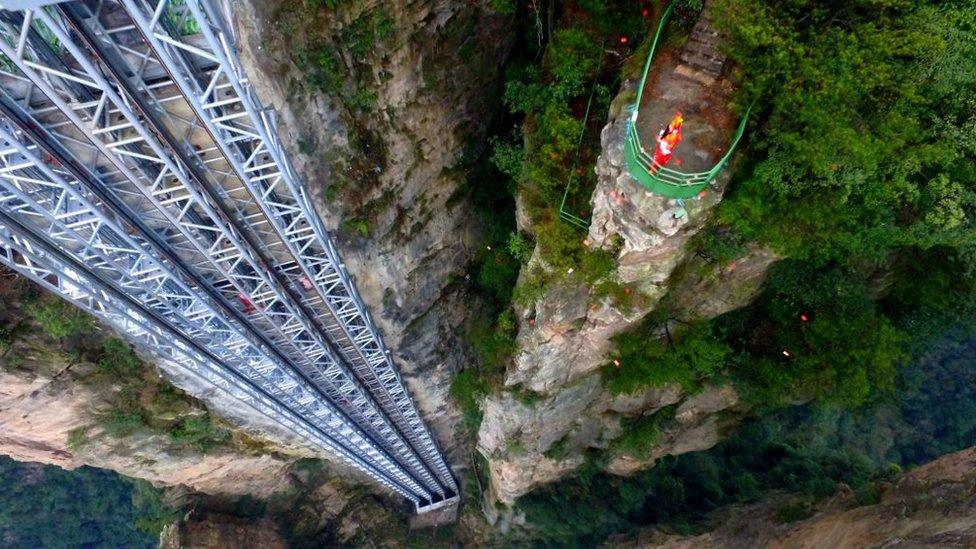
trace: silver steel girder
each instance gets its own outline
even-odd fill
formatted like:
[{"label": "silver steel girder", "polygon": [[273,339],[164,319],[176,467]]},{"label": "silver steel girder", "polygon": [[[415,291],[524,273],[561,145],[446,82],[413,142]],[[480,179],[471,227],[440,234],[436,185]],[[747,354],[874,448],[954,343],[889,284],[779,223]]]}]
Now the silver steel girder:
[{"label": "silver steel girder", "polygon": [[329,434],[413,497],[420,507],[456,496],[457,486],[389,356],[332,242],[279,145],[272,113],[261,106],[244,75],[224,19],[229,9],[202,1],[103,0],[13,12],[0,10],[0,90],[6,145],[0,157],[0,210],[55,243],[97,276],[113,281],[115,291],[138,299],[197,344],[226,351],[227,367],[237,370],[239,361],[263,364],[262,381],[293,395],[284,405],[303,417],[327,407],[334,416]]},{"label": "silver steel girder", "polygon": [[[200,0],[122,0],[133,23],[149,47],[152,58],[170,74],[199,122],[203,125],[235,176],[231,190],[245,189],[248,195],[228,191],[228,199],[238,202],[242,210],[249,204],[257,204],[263,217],[261,226],[270,226],[291,259],[277,268],[291,278],[313,282],[311,290],[303,295],[303,304],[317,313],[317,319],[350,364],[406,436],[452,492],[457,492],[454,480],[421,419],[331,240],[314,210],[304,186],[300,185],[277,139],[272,112],[264,109],[248,84],[226,24],[213,4]],[[201,67],[216,67],[205,74]],[[278,246],[273,240],[267,246]]]},{"label": "silver steel girder", "polygon": [[[34,127],[34,132],[40,135],[33,141],[35,149],[60,167],[62,171],[71,166],[76,177],[70,180],[61,179],[58,184],[63,188],[78,192],[98,193],[108,187],[97,182],[97,177],[89,172],[65,148],[58,146],[58,141],[17,106],[10,104],[9,98],[0,97],[0,111],[7,115],[16,114],[17,125]],[[307,377],[322,378],[319,384],[331,401],[345,410],[350,410],[370,419],[380,429],[386,428],[386,433],[391,432],[388,424],[375,406],[365,395],[364,391],[347,376],[343,376],[335,367],[324,366],[311,372],[299,368]],[[121,201],[112,203],[110,194],[102,193],[107,197],[103,202],[102,211],[107,215],[118,215],[120,226],[127,226],[130,234],[149,234],[150,230],[141,230],[139,218]],[[171,262],[177,270],[186,270],[175,253],[170,250],[167,243],[161,243],[143,238],[139,251],[145,254],[143,263],[153,258],[170,256],[176,258]],[[235,320],[234,312],[226,301],[218,297],[212,301],[217,304],[213,308],[224,311],[223,316]],[[206,283],[189,274],[187,284],[202,292]],[[35,158],[34,163],[41,169],[52,169]],[[154,288],[149,288],[144,298],[151,299]],[[21,162],[14,163],[1,157],[12,167],[20,166]],[[49,192],[58,185],[51,185],[44,189]],[[244,321],[236,323],[245,327],[249,324]],[[200,332],[204,334],[213,326],[209,326]],[[261,347],[264,343],[251,337]],[[325,363],[325,359],[319,358],[319,364]],[[243,327],[239,332],[249,334]],[[58,204],[65,200],[58,200],[51,203]],[[124,239],[128,234],[120,233]],[[211,309],[212,316],[218,314]],[[390,446],[398,442],[395,438]]]},{"label": "silver steel girder", "polygon": [[384,472],[365,461],[355,452],[348,450],[302,416],[280,404],[279,390],[266,391],[253,382],[249,377],[227,369],[221,357],[210,349],[198,345],[189,338],[144,310],[137,301],[104,285],[83,268],[59,255],[58,250],[27,231],[19,231],[16,220],[0,209],[0,261],[45,288],[104,321],[137,344],[139,348],[160,360],[173,364],[207,382],[313,445],[320,448],[419,506],[421,502],[416,495],[390,479]]},{"label": "silver steel girder", "polygon": [[95,206],[96,196],[84,193],[77,182],[71,182],[41,160],[38,145],[25,143],[15,137],[5,121],[0,127],[0,208],[0,212],[15,218],[24,231],[29,231],[35,242],[45,240],[58,248],[62,257],[69,257],[115,290],[137,298],[144,308],[152,311],[208,349],[225,354],[224,363],[272,393],[279,393],[281,402],[305,415],[331,437],[356,453],[421,498],[429,500],[430,494],[421,488],[364,435],[337,409],[270,353],[249,340],[248,335],[224,318],[205,296],[185,283],[155,254],[148,253],[138,234],[131,234],[131,220],[122,219],[105,205]]},{"label": "silver steel girder", "polygon": [[[243,195],[239,182],[226,172],[219,153],[212,154],[215,147],[201,142],[207,135],[200,126],[177,113],[193,111],[175,96],[170,95],[171,87],[159,85],[145,86],[146,74],[169,74],[161,71],[148,53],[142,51],[138,35],[130,36],[123,31],[107,31],[101,24],[97,15],[78,3],[68,3],[60,9],[65,20],[82,35],[87,36],[87,47],[95,54],[112,84],[120,83],[148,120],[147,124],[158,134],[175,134],[168,142],[193,144],[180,152],[178,146],[170,147],[184,158],[194,180],[209,179],[203,195],[211,188],[210,198],[220,207],[235,229],[243,234],[253,232],[250,239],[242,238],[243,243],[252,247],[258,264],[250,266],[260,274],[265,274],[261,264],[278,265],[291,258],[281,252],[280,242],[273,237],[276,233],[255,229],[267,225],[258,210],[273,202],[274,194],[251,198]],[[291,355],[298,363],[308,363],[310,359],[317,359],[317,363],[304,365],[304,369],[314,381],[327,383],[339,380],[364,392],[369,404],[358,405],[354,417],[383,440],[393,454],[440,496],[445,497],[444,489],[388,420],[382,410],[348,370],[318,328],[310,311],[300,303],[301,279],[289,278],[273,270],[253,288],[234,287],[237,293],[247,295],[265,315],[278,315],[274,320],[285,329],[278,331],[302,347]],[[123,20],[123,29],[131,28],[121,4],[105,2],[98,4],[106,19]],[[128,44],[124,52],[110,38]],[[132,82],[124,82],[126,75],[131,75]],[[289,286],[297,290],[288,292]]]}]

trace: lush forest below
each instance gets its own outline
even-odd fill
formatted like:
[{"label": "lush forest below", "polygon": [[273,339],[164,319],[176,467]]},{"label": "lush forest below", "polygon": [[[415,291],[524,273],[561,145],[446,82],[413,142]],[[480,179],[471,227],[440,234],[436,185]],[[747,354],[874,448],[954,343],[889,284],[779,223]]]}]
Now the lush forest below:
[{"label": "lush forest below", "polygon": [[164,504],[158,491],[145,481],[128,479],[113,472],[87,467],[69,471],[56,467],[30,463],[21,463],[0,455],[0,533],[0,546],[13,548],[142,547],[150,548],[158,546],[158,535],[163,526],[176,518],[176,512]]},{"label": "lush forest below", "polygon": [[756,501],[774,492],[793,494],[777,513],[782,522],[806,517],[812,502],[835,493],[841,482],[853,489],[860,505],[876,502],[879,483],[892,473],[972,445],[976,437],[976,375],[971,357],[976,356],[976,344],[969,338],[950,337],[939,342],[931,353],[897,372],[895,400],[853,410],[834,405],[813,404],[782,409],[747,422],[725,441],[710,450],[665,458],[652,468],[627,479],[599,473],[600,455],[594,454],[589,465],[576,478],[541,489],[518,502],[530,525],[529,539],[542,545],[589,547],[611,535],[650,525],[682,534],[708,529],[708,513],[726,504]]}]

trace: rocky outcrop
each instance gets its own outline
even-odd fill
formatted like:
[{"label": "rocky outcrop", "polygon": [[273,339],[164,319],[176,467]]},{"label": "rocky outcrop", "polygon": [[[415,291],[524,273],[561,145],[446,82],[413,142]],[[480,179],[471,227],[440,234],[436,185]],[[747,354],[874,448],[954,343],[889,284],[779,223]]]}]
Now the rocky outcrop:
[{"label": "rocky outcrop", "polygon": [[591,246],[610,249],[616,241],[622,243],[617,259],[618,280],[644,296],[637,306],[624,309],[605,299],[591,299],[590,289],[583,283],[558,285],[523,317],[534,316],[535,325],[524,324],[519,334],[515,366],[506,379],[506,386],[521,384],[530,390],[545,393],[591,374],[603,364],[610,349],[610,338],[646,315],[668,291],[672,274],[688,256],[687,243],[706,223],[724,188],[728,174],[721,174],[704,197],[680,202],[647,191],[629,175],[623,151],[630,112],[628,108],[633,102],[637,82],[629,79],[611,106],[610,122],[601,133],[602,151],[595,168],[599,181],[592,198],[593,213],[588,239]]},{"label": "rocky outcrop", "polygon": [[971,448],[938,459],[924,466],[905,474],[882,486],[880,501],[874,505],[857,506],[853,492],[842,489],[838,495],[817,505],[811,518],[785,524],[775,521],[776,510],[789,499],[782,497],[754,505],[732,507],[718,512],[711,520],[720,526],[708,533],[691,537],[668,535],[652,530],[631,538],[610,540],[606,546],[615,548],[654,547],[679,549],[726,548],[732,547],[830,549],[841,547],[877,548],[960,547],[976,547],[976,449]]},{"label": "rocky outcrop", "polygon": [[[595,168],[598,182],[591,199],[592,217],[586,245],[616,251],[616,279],[639,298],[625,305],[597,295],[588,285],[566,276],[533,305],[521,311],[515,362],[504,377],[506,390],[487,399],[477,447],[488,460],[491,473],[491,496],[507,505],[540,484],[558,480],[584,463],[588,450],[611,450],[605,470],[627,476],[665,456],[706,449],[717,443],[744,410],[733,388],[726,386],[708,386],[699,394],[689,395],[676,386],[653,388],[636,395],[614,396],[603,389],[599,372],[612,348],[612,337],[630,328],[666,300],[670,317],[681,319],[708,319],[748,304],[757,293],[766,271],[778,257],[763,249],[752,249],[728,266],[709,265],[701,257],[691,257],[689,242],[707,223],[724,190],[729,174],[723,171],[696,199],[674,200],[647,191],[629,174],[624,155],[625,138],[638,83],[633,78],[626,80],[610,108],[609,123],[601,133],[602,151]],[[625,455],[613,451],[612,441],[621,435],[623,418],[647,417],[667,408],[676,414],[643,458]],[[712,141],[692,141],[684,157],[713,157]],[[648,97],[669,98],[671,81],[652,75],[658,87]],[[531,233],[530,220],[524,211],[519,217],[520,229]],[[677,75],[681,89],[704,84]],[[728,83],[719,80],[711,83],[725,94]],[[721,132],[715,128],[698,128],[701,135]]]},{"label": "rocky outcrop", "polygon": [[207,514],[203,516],[197,516],[192,513],[176,523],[166,526],[160,536],[159,549],[213,549],[257,547],[264,549],[284,549],[289,545],[277,531],[276,527],[269,519],[252,520],[219,514]]},{"label": "rocky outcrop", "polygon": [[[240,447],[219,447],[207,452],[200,452],[174,445],[166,436],[147,431],[141,431],[122,438],[109,437],[95,422],[92,416],[107,409],[113,386],[94,386],[85,381],[93,375],[94,366],[56,350],[56,344],[48,338],[27,334],[17,339],[0,362],[0,453],[18,460],[56,465],[68,469],[86,465],[111,469],[126,475],[170,486],[182,485],[206,493],[230,496],[248,495],[263,498],[291,489],[291,482],[286,472],[297,457],[275,452],[271,446],[262,446],[260,451],[247,451]],[[69,442],[73,431],[87,430],[84,443],[72,447]]]},{"label": "rocky outcrop", "polygon": [[[611,107],[610,123],[602,132],[603,151],[596,166],[599,182],[593,197],[593,220],[588,238],[593,246],[608,245],[613,238],[623,240],[617,259],[619,279],[647,297],[638,306],[623,310],[608,299],[594,299],[584,284],[565,283],[552,289],[529,311],[523,312],[514,366],[506,375],[505,386],[538,393],[536,401],[525,404],[511,390],[491,397],[484,403],[484,418],[479,435],[479,449],[488,459],[493,497],[509,505],[536,486],[562,478],[585,462],[584,453],[589,448],[606,449],[621,432],[620,418],[651,414],[668,406],[679,405],[675,426],[662,435],[646,459],[618,456],[608,462],[608,471],[627,475],[666,455],[708,448],[716,443],[731,419],[715,415],[722,410],[735,409],[738,401],[729,387],[712,387],[691,398],[676,386],[651,389],[637,395],[614,396],[603,389],[599,371],[612,347],[611,337],[634,325],[658,304],[674,282],[671,275],[688,259],[687,242],[704,224],[719,198],[725,180],[720,180],[704,199],[685,201],[686,215],[677,220],[673,213],[682,207],[675,201],[644,191],[628,176],[622,151],[628,115],[625,107],[633,102],[634,81],[628,81]],[[757,290],[764,270],[772,261],[771,254],[758,251],[739,260],[738,267],[702,272],[682,282],[682,295],[696,296],[678,299],[688,308],[687,313],[713,316],[748,303]],[[706,291],[720,289],[712,298]],[[698,410],[699,403],[707,403],[705,410]]]},{"label": "rocky outcrop", "polygon": [[477,217],[471,215],[462,191],[464,155],[482,148],[486,129],[499,105],[501,68],[514,39],[514,29],[506,17],[491,9],[489,0],[462,3],[428,0],[338,2],[334,8],[282,1],[242,2],[236,15],[241,54],[260,96],[278,110],[281,137],[298,171],[311,188],[327,226],[339,234],[341,253],[425,418],[443,444],[456,449],[453,437],[457,413],[446,397],[451,377],[467,359],[455,333],[470,309],[468,298],[449,282],[468,264],[478,232]]}]

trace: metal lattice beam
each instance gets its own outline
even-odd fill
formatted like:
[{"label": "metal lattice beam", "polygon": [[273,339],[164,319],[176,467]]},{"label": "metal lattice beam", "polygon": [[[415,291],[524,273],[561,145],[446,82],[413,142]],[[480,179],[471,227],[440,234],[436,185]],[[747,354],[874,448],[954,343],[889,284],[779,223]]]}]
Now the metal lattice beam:
[{"label": "metal lattice beam", "polygon": [[[342,412],[323,399],[306,383],[294,375],[289,367],[250,341],[248,334],[225,319],[207,297],[186,284],[154,253],[146,252],[148,246],[124,227],[132,227],[132,220],[122,218],[103,204],[76,180],[69,180],[43,161],[40,155],[42,148],[23,135],[18,139],[10,129],[10,120],[0,124],[0,199],[0,213],[18,221],[20,237],[30,237],[37,247],[43,242],[56,249],[63,262],[74,261],[74,270],[100,280],[104,286],[137,299],[141,306],[183,333],[197,344],[220,354],[226,367],[244,376],[294,410],[299,411],[328,436],[379,470],[395,470],[393,462],[345,418]],[[389,476],[406,485],[412,493],[428,500],[431,495],[405,477],[394,473]]]},{"label": "metal lattice beam", "polygon": [[[278,141],[272,115],[261,106],[247,80],[224,22],[212,4],[198,0],[176,3],[166,0],[155,3],[135,0],[122,0],[137,27],[153,51],[155,59],[171,73],[197,118],[205,126],[248,194],[248,199],[261,206],[261,214],[281,240],[291,259],[285,270],[292,277],[313,281],[315,293],[306,297],[304,304],[318,313],[318,319],[360,377],[446,485],[456,493],[456,484],[418,413],[363,303],[350,279],[331,239],[322,225],[303,187],[298,181]],[[184,36],[165,25],[167,12],[178,22],[177,28],[201,29],[199,34]],[[192,68],[214,65],[214,70],[205,77]]]},{"label": "metal lattice beam", "polygon": [[[405,496],[423,509],[457,497],[457,485],[403,384],[334,246],[280,147],[272,114],[258,102],[239,63],[225,19],[230,9],[203,1],[99,0],[0,13],[0,214],[3,220],[0,260],[123,330],[142,345],[157,345],[159,334],[179,334],[179,349],[153,349],[156,353],[213,382],[220,371],[226,389],[244,396],[243,380],[250,384],[246,403],[295,427],[293,431]],[[193,346],[208,353],[205,361],[187,350]],[[78,287],[91,289],[80,301]]]}]

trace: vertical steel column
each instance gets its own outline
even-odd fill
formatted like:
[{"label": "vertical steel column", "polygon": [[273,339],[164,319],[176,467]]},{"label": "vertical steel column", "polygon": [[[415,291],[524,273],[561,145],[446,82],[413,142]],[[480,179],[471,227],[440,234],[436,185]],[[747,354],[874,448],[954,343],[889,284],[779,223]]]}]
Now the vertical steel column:
[{"label": "vertical steel column", "polygon": [[[393,476],[398,477],[394,466],[332,407],[272,356],[249,343],[247,336],[231,324],[227,324],[207,298],[187,285],[153,254],[147,252],[138,235],[132,235],[133,219],[123,219],[106,206],[92,203],[99,198],[87,193],[76,180],[67,180],[56,171],[64,171],[65,162],[57,161],[58,168],[51,168],[38,154],[52,155],[31,141],[22,142],[9,130],[8,121],[2,121],[0,127],[0,212],[17,220],[21,236],[30,236],[34,242],[49,242],[61,256],[75,262],[74,270],[89,272],[118,292],[130,295],[146,309],[214,353],[222,353],[225,365],[247,377],[315,423],[321,422],[320,429],[338,443],[353,449],[364,459],[376,463],[380,470],[394,470]],[[410,482],[406,482],[415,495],[429,500],[429,494]]]},{"label": "vertical steel column", "polygon": [[[362,301],[347,274],[334,245],[308,199],[305,188],[299,184],[279,144],[270,111],[265,110],[253,93],[230,41],[226,23],[212,5],[202,0],[191,0],[178,6],[166,0],[155,3],[138,0],[122,0],[158,60],[169,72],[252,198],[281,239],[295,263],[285,269],[293,277],[313,281],[315,295],[305,300],[308,307],[321,311],[319,319],[354,369],[443,482],[456,494],[456,485],[433,439],[420,417]],[[177,27],[199,29],[201,33],[190,36],[175,35],[164,23],[167,15],[177,22]],[[206,79],[193,72],[192,67],[218,65]]]},{"label": "vertical steel column", "polygon": [[[166,359],[203,378],[406,497],[422,510],[457,495],[457,484],[415,406],[329,236],[281,148],[272,116],[254,95],[235,52],[227,20],[230,4],[207,0],[94,0],[19,12],[0,12],[0,261],[99,316]],[[254,304],[242,311],[234,305],[241,295]]]}]

